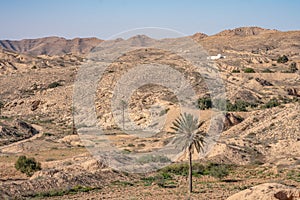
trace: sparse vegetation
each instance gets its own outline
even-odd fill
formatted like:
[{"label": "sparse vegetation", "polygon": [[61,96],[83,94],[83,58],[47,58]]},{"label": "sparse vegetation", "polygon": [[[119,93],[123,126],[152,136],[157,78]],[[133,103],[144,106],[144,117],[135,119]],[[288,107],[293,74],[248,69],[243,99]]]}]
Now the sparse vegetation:
[{"label": "sparse vegetation", "polygon": [[84,186],[78,185],[79,186],[75,186],[70,189],[62,190],[55,190],[44,192],[39,193],[29,196],[32,197],[36,197],[34,198],[40,197],[38,198],[45,197],[49,197],[62,196],[70,194],[75,194],[79,192],[88,192],[90,191],[100,189],[98,188],[93,188],[88,186]]},{"label": "sparse vegetation", "polygon": [[147,155],[145,156],[143,156],[137,159],[138,162],[142,164],[155,162],[158,163],[167,163],[172,161],[168,158],[169,157],[163,156]]},{"label": "sparse vegetation", "polygon": [[295,181],[300,182],[300,171],[292,170],[288,172],[287,175],[288,179],[294,180]]},{"label": "sparse vegetation", "polygon": [[213,101],[208,97],[206,97],[198,100],[198,105],[200,110],[207,110],[205,109],[215,108],[219,110],[234,112],[246,112],[248,107],[255,108],[253,107],[257,107],[257,104],[252,103],[241,100],[238,100],[234,103],[232,103],[228,100],[221,99],[217,99]]},{"label": "sparse vegetation", "polygon": [[280,105],[280,102],[275,98],[272,99],[267,102],[267,103],[262,106],[262,108],[271,108],[276,107]]},{"label": "sparse vegetation", "polygon": [[150,186],[154,184],[158,185],[159,187],[166,188],[172,188],[176,187],[176,186],[172,180],[173,180],[173,176],[171,174],[166,172],[162,172],[154,176],[144,177],[140,179],[144,182],[144,186]]},{"label": "sparse vegetation", "polygon": [[59,82],[53,82],[49,84],[47,88],[52,89],[50,88],[55,88],[63,85]]},{"label": "sparse vegetation", "polygon": [[35,173],[34,172],[41,170],[41,164],[34,159],[36,158],[28,158],[25,156],[20,156],[16,162],[15,164],[15,168],[21,172],[26,174],[27,176],[31,176]]},{"label": "sparse vegetation", "polygon": [[[195,176],[204,175],[208,175],[216,178],[221,179],[227,176],[234,166],[232,165],[222,164],[212,163],[206,164],[194,163],[192,169],[192,174]],[[168,173],[177,174],[175,175],[180,175],[184,176],[188,174],[189,168],[188,164],[186,163],[180,163],[176,164],[173,164],[162,169],[161,168],[161,172]]]},{"label": "sparse vegetation", "polygon": [[246,68],[242,71],[244,71],[244,73],[255,73],[255,70],[252,68]]},{"label": "sparse vegetation", "polygon": [[208,174],[216,178],[221,179],[222,179],[228,175],[230,170],[229,165],[212,164],[211,164],[207,167],[208,173]]},{"label": "sparse vegetation", "polygon": [[117,181],[113,181],[112,183],[113,185],[128,186],[133,186],[134,184],[130,182],[126,181],[122,181],[118,180]]},{"label": "sparse vegetation", "polygon": [[233,104],[229,101],[228,100],[226,105],[227,111],[236,112],[234,111],[245,112],[247,111],[247,107],[255,107],[256,105],[242,100],[238,100]]},{"label": "sparse vegetation", "polygon": [[232,70],[232,73],[240,73],[240,70],[236,69]]},{"label": "sparse vegetation", "polygon": [[212,108],[212,101],[210,97],[202,97],[204,98],[199,98],[198,102],[198,106],[200,110],[204,110]]},{"label": "sparse vegetation", "polygon": [[262,73],[273,73],[275,72],[271,70],[267,68],[267,69],[262,70]]},{"label": "sparse vegetation", "polygon": [[297,64],[294,62],[292,62],[289,67],[289,71],[292,73],[296,73],[294,72],[298,71]]},{"label": "sparse vegetation", "polygon": [[279,56],[277,60],[277,63],[285,63],[289,61],[288,57],[285,55],[281,56]]}]

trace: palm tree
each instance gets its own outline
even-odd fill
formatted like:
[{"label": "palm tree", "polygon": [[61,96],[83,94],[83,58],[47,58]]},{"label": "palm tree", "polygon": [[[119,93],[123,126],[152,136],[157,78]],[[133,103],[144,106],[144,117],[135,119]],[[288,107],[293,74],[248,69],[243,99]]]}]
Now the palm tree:
[{"label": "palm tree", "polygon": [[183,149],[186,152],[188,152],[189,160],[189,191],[191,194],[192,190],[192,155],[195,149],[197,153],[199,153],[204,150],[203,149],[205,141],[204,140],[204,136],[207,134],[204,132],[199,130],[199,129],[203,124],[205,122],[198,122],[198,118],[196,117],[195,117],[191,114],[183,113],[185,114],[181,114],[173,123],[173,126],[171,127],[175,132],[175,133],[180,135],[174,140],[177,141],[184,142]]}]

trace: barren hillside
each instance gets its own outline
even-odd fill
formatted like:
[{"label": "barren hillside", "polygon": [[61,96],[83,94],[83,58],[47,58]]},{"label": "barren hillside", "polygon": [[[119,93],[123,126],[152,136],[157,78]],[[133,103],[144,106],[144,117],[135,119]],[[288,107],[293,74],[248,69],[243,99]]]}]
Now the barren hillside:
[{"label": "barren hillside", "polygon": [[67,39],[59,37],[45,37],[47,38],[31,39],[26,39],[18,41],[4,40],[0,40],[0,46],[4,49],[37,56],[38,55],[62,55],[70,53],[77,54],[85,54],[98,45],[102,40],[95,38],[81,38]]},{"label": "barren hillside", "polygon": [[[78,70],[86,65],[90,51],[97,52],[102,40],[94,38],[68,40],[56,37],[15,41],[0,41],[0,100],[3,105],[0,115],[0,166],[1,170],[0,175],[0,198],[31,198],[42,194],[46,197],[52,196],[46,191],[69,191],[80,185],[87,187],[78,191],[87,192],[85,198],[99,198],[116,199],[118,195],[125,195],[125,191],[132,192],[137,199],[153,199],[152,195],[146,197],[138,191],[147,191],[163,199],[186,198],[181,184],[175,185],[169,182],[186,183],[185,177],[174,173],[165,183],[166,187],[162,187],[159,181],[146,182],[146,177],[114,171],[92,157],[84,147],[74,128],[73,103],[74,84]],[[226,90],[227,110],[224,114],[224,129],[219,140],[206,157],[199,160],[195,157],[196,162],[229,164],[236,167],[224,182],[204,174],[194,180],[200,193],[195,194],[195,198],[206,199],[225,199],[233,194],[256,184],[274,181],[299,187],[300,131],[300,31],[285,32],[254,27],[244,27],[231,30],[227,30],[211,36],[199,33],[190,37],[205,49],[208,56],[216,56],[220,54],[225,57],[213,61],[221,76]],[[144,126],[149,123],[151,116],[149,109],[158,104],[162,105],[164,109],[158,114],[167,118],[164,128],[155,136],[147,138],[133,137],[127,134],[115,123],[111,109],[114,88],[122,76],[140,64],[156,63],[170,66],[183,74],[194,88],[199,99],[209,99],[210,93],[204,77],[199,73],[194,71],[191,63],[174,53],[160,49],[142,48],[122,55],[110,64],[97,84],[97,90],[94,107],[96,111],[98,121],[104,128],[111,141],[125,153],[148,151],[162,147],[172,135],[168,132],[173,121],[180,113],[178,102],[175,94],[168,88],[152,84],[144,85],[133,92],[128,105],[131,119],[138,125]],[[30,178],[14,169],[14,164],[20,154],[34,157],[42,163],[42,170]],[[212,122],[209,116],[216,111],[209,106],[200,111],[200,120],[205,122],[202,130],[206,131]],[[155,42],[163,42],[144,36],[136,36],[127,40],[133,45],[145,46]],[[81,194],[66,193],[65,199],[79,198]],[[186,161],[184,154],[177,162]],[[126,40],[111,41],[114,45]],[[170,190],[175,192],[168,196],[164,194]],[[111,193],[111,188],[115,189],[115,193]],[[146,176],[155,177],[152,173]],[[198,101],[195,106],[201,106]]]}]

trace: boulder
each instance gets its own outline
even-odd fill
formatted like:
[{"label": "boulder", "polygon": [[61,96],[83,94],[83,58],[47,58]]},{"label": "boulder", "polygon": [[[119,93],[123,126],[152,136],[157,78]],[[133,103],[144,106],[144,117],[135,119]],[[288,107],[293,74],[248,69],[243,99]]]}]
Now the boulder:
[{"label": "boulder", "polygon": [[229,200],[300,200],[300,189],[289,187],[281,184],[275,183],[267,183],[259,185],[258,185],[242,191],[238,193],[237,193],[226,199]]}]

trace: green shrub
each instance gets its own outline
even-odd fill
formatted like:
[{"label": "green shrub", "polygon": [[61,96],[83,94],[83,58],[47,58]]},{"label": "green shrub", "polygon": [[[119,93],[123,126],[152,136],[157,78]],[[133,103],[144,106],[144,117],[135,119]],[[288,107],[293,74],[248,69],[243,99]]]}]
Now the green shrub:
[{"label": "green shrub", "polygon": [[284,56],[279,56],[277,60],[277,63],[284,63],[288,62],[289,59],[288,58],[286,55],[282,55]]},{"label": "green shrub", "polygon": [[140,179],[145,182],[144,186],[151,186],[152,184],[156,179],[156,177],[152,176],[148,177],[144,177]]},{"label": "green shrub", "polygon": [[[210,163],[205,165],[198,163],[193,163],[193,176],[202,175],[208,175],[221,179],[227,176],[231,170],[232,166],[233,165],[222,164]],[[178,164],[173,164],[161,169],[161,172],[166,173],[170,173],[178,175],[186,176],[188,174],[189,168],[188,164],[186,163],[182,163]]]},{"label": "green shrub", "polygon": [[246,68],[242,71],[244,71],[244,73],[255,73],[255,70],[252,68]]},{"label": "green shrub", "polygon": [[247,111],[247,107],[254,107],[255,105],[248,102],[246,102],[242,100],[238,100],[233,104],[229,101],[227,101],[227,111],[236,112],[234,111],[241,112],[245,112]]},{"label": "green shrub", "polygon": [[172,179],[172,176],[168,173],[161,173],[161,177],[162,175],[163,179],[168,180]]},{"label": "green shrub", "polygon": [[247,107],[255,107],[258,105],[241,100],[237,100],[235,103],[231,103],[229,100],[221,99],[217,99],[213,101],[210,98],[206,97],[198,100],[199,109],[203,110],[212,108],[212,107],[217,109],[220,110],[224,110],[234,112],[236,111],[245,112],[247,111]]},{"label": "green shrub", "polygon": [[240,73],[240,70],[238,70],[234,69],[233,71],[232,69],[232,73]]},{"label": "green shrub", "polygon": [[160,156],[159,154],[158,156],[152,155],[147,155],[143,156],[137,159],[138,162],[142,164],[151,163],[153,162],[158,163],[167,163],[171,161],[168,157],[164,156]]},{"label": "green shrub", "polygon": [[[178,163],[174,164],[167,166],[166,167],[161,169],[161,172],[166,173],[170,173],[178,175],[186,176],[188,174],[189,168],[188,164],[186,163]],[[192,172],[194,176],[197,175],[203,175],[203,174],[205,170],[205,166],[203,164],[197,163],[193,163],[192,166],[193,169]]]},{"label": "green shrub", "polygon": [[73,186],[75,187],[65,190],[55,190],[44,192],[39,193],[29,196],[32,197],[50,197],[61,196],[71,194],[75,194],[81,192],[88,192],[93,190],[97,190],[99,188],[94,188],[87,186],[83,186],[79,185],[77,186]]},{"label": "green shrub", "polygon": [[216,178],[221,179],[222,179],[228,175],[230,171],[230,166],[228,165],[214,164],[210,164],[208,167],[209,175],[210,175]]},{"label": "green shrub", "polygon": [[140,179],[143,181],[144,181],[144,186],[150,186],[154,183],[158,185],[160,187],[166,188],[167,187],[176,187],[173,182],[171,182],[169,181],[173,179],[172,175],[166,172],[165,172],[158,174],[154,176],[144,177]]},{"label": "green shrub", "polygon": [[112,182],[113,185],[128,186],[133,186],[134,184],[130,182],[117,180]]},{"label": "green shrub", "polygon": [[267,102],[267,103],[262,106],[264,108],[269,108],[276,107],[280,105],[280,102],[275,98],[272,99]]},{"label": "green shrub", "polygon": [[62,84],[58,82],[53,82],[48,85],[49,90],[51,88],[55,88],[61,86],[62,86]]},{"label": "green shrub", "polygon": [[26,174],[27,176],[31,176],[35,173],[34,172],[41,170],[41,164],[34,159],[36,158],[28,158],[25,156],[19,156],[19,157],[15,164],[15,168],[21,172]]},{"label": "green shrub", "polygon": [[212,108],[212,101],[210,97],[202,97],[204,98],[199,98],[198,101],[198,106],[200,110],[204,110]]},{"label": "green shrub", "polygon": [[269,69],[265,69],[261,71],[263,72],[261,73],[273,73],[275,72]]},{"label": "green shrub", "polygon": [[292,73],[294,73],[298,70],[297,65],[294,61],[293,63],[291,63],[289,67],[289,71]]},{"label": "green shrub", "polygon": [[188,165],[185,163],[181,163],[183,164],[174,164],[167,166],[166,167],[161,169],[162,172],[167,173],[172,173],[178,175],[187,175],[188,173],[188,169],[189,171]]},{"label": "green shrub", "polygon": [[293,180],[298,181],[296,182],[300,182],[300,171],[292,170],[287,173],[287,178]]}]

